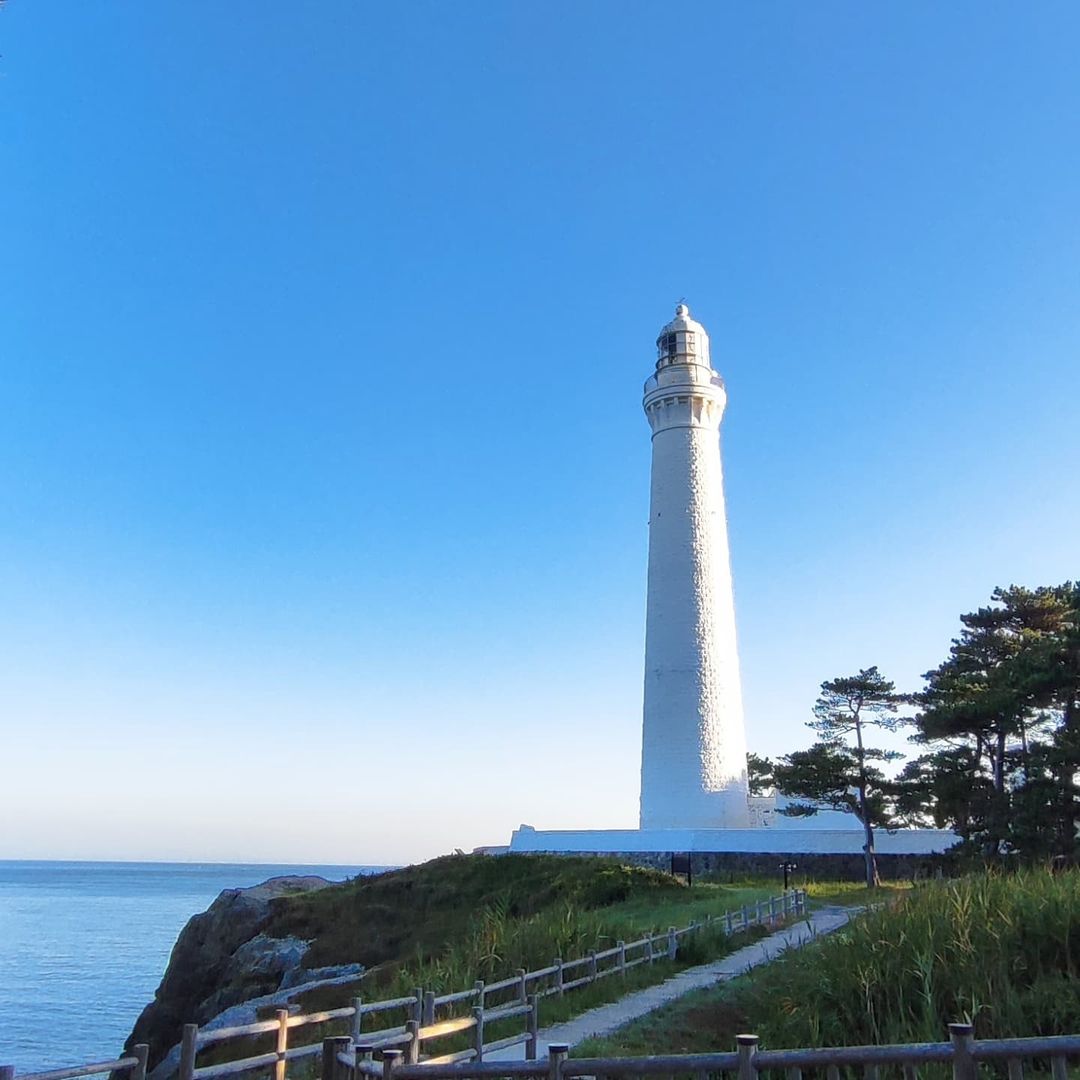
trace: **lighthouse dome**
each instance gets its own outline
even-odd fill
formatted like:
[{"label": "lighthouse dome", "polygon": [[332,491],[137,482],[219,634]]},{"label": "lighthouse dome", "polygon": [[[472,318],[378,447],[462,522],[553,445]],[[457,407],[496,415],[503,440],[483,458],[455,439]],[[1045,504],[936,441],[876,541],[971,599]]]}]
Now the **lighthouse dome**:
[{"label": "lighthouse dome", "polygon": [[711,368],[709,337],[703,326],[691,317],[687,305],[680,302],[676,308],[674,318],[662,328],[657,339],[658,358],[657,369],[672,364],[699,364]]}]

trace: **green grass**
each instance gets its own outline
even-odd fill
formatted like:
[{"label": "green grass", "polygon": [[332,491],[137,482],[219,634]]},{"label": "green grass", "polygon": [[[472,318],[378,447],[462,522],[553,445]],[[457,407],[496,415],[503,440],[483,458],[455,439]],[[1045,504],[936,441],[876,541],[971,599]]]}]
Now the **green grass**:
[{"label": "green grass", "polygon": [[680,940],[677,959],[673,962],[666,959],[657,961],[652,965],[644,964],[631,969],[623,976],[613,975],[572,991],[561,998],[553,996],[542,999],[539,1006],[539,1020],[542,1027],[563,1022],[597,1006],[617,1000],[629,993],[662,982],[679,971],[720,958],[774,932],[769,928],[753,926],[728,938],[716,927],[703,927],[694,934]]},{"label": "green grass", "polygon": [[805,889],[811,906],[833,905],[852,906],[865,906],[896,899],[904,895],[914,887],[910,882],[889,882],[877,887],[868,889],[864,882],[816,881],[809,881],[799,887]]},{"label": "green grass", "polygon": [[[725,986],[690,994],[604,1040],[593,1040],[574,1051],[579,1056],[730,1050],[738,1031],[755,1031],[770,1048],[944,1041],[949,1020],[974,1022],[977,1037],[1016,1037],[1080,1032],[1080,872],[1053,874],[1031,871],[1012,875],[975,875],[955,881],[928,884],[893,895],[894,902],[873,908],[839,931]],[[824,888],[820,895],[836,896],[841,890]]]},{"label": "green grass", "polygon": [[319,989],[300,999],[303,1008],[319,1009],[348,1000],[351,991],[370,1000],[403,996],[419,985],[440,994],[468,988],[477,980],[498,981],[520,968],[532,970],[548,965],[557,955],[568,961],[673,926],[682,927],[776,893],[773,884],[738,887],[714,884],[687,885],[665,873],[625,866],[608,859],[510,855],[449,857],[418,866],[275,902],[275,916],[265,932],[273,936],[295,935],[313,942],[306,962],[311,966],[360,961],[370,969],[355,987]]},{"label": "green grass", "polygon": [[[554,995],[539,999],[539,1026],[543,1028],[573,1018],[592,1008],[615,1001],[629,993],[662,982],[679,971],[720,957],[770,933],[769,929],[757,925],[728,938],[717,924],[713,924],[681,939],[676,960],[658,959],[652,964],[643,964],[630,969],[623,975],[614,974],[567,992],[562,998]],[[487,1025],[484,1036],[488,1042],[523,1030],[523,1018],[514,1019]],[[447,1038],[426,1046],[425,1052],[443,1054],[472,1045],[469,1036]],[[453,1011],[445,1010],[438,1017],[467,1013],[467,1008]]]},{"label": "green grass", "polygon": [[[681,939],[678,958],[674,961],[659,958],[651,965],[644,964],[630,969],[623,975],[612,975],[568,992],[562,997],[552,995],[539,1000],[539,1024],[542,1028],[568,1020],[591,1009],[617,1000],[629,993],[657,984],[688,967],[721,957],[769,934],[771,930],[757,925],[728,938],[716,927],[704,927],[694,935]],[[218,1055],[209,1053],[199,1062],[222,1061],[272,1050],[269,1038],[246,1040],[241,1053],[236,1042]],[[315,1043],[327,1035],[348,1033],[348,1023],[339,1023],[294,1030],[292,1037],[294,1045]],[[472,1045],[472,1033],[465,1033],[425,1044],[425,1053],[435,1054],[449,1053]],[[523,1030],[523,1017],[486,1025],[484,1038],[489,1042]],[[469,1013],[467,1007],[440,1010],[438,1019]],[[324,1003],[327,1008],[344,1003],[339,1000]],[[289,1075],[302,1076],[307,1074],[291,1069]],[[400,1023],[402,1017],[395,1017],[393,1023]],[[378,1021],[381,1027],[391,1021]]]},{"label": "green grass", "polygon": [[745,903],[752,909],[757,900],[765,900],[780,893],[780,888],[773,883],[750,883],[735,885],[700,883],[687,888],[681,885],[665,897],[661,894],[640,895],[611,906],[605,913],[613,932],[627,940],[673,926],[682,927],[692,920],[704,921],[707,916],[721,914],[729,910],[735,911]]},{"label": "green grass", "polygon": [[[779,893],[775,882],[737,886],[705,882],[689,886],[663,872],[626,867],[610,859],[510,855],[501,857],[457,856],[277,901],[268,935],[296,935],[312,941],[309,965],[362,961],[370,970],[354,984],[316,989],[296,999],[303,1012],[339,1007],[359,993],[367,1001],[405,996],[418,987],[440,994],[470,988],[477,979],[495,983],[520,969],[533,970],[549,965],[557,955],[567,961],[676,926],[681,928]],[[550,1025],[669,977],[680,969],[714,959],[768,932],[758,927],[727,940],[717,924],[681,939],[677,961],[659,960],[540,1001],[540,1025]],[[294,1045],[347,1031],[347,1023],[293,1030]],[[239,1057],[240,1047],[229,1043],[200,1056],[200,1064]],[[403,1023],[404,1009],[367,1018],[367,1029]],[[487,1041],[521,1030],[521,1018],[488,1026]],[[469,1044],[467,1035],[432,1044],[429,1052],[446,1053]],[[242,1055],[263,1051],[265,1039],[244,1044]],[[513,995],[509,989],[488,999],[489,1009]],[[438,1018],[468,1013],[468,1004],[454,1010],[442,1009]]]},{"label": "green grass", "polygon": [[726,1052],[734,1049],[736,1034],[754,1030],[746,1014],[730,992],[733,984],[726,984],[713,988],[692,992],[627,1025],[611,1036],[586,1040],[570,1050],[573,1057],[605,1057],[714,1052]]},{"label": "green grass", "polygon": [[616,860],[510,855],[496,858],[485,856],[451,856],[375,876],[357,878],[340,886],[273,901],[274,916],[264,932],[272,936],[294,935],[313,942],[305,962],[310,966],[360,961],[372,969],[416,956],[433,956],[470,928],[477,909],[501,909],[507,917],[525,918],[562,906],[587,911],[648,894],[669,897],[679,885],[668,875],[655,871],[621,866]]}]

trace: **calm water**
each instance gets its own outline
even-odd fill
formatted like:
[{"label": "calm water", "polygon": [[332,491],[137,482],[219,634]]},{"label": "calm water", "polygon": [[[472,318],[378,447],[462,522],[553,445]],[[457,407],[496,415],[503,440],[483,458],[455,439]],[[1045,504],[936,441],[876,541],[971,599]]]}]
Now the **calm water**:
[{"label": "calm water", "polygon": [[190,916],[205,909],[223,889],[250,886],[283,874],[315,874],[338,881],[378,867],[134,863],[0,862],[0,1064],[13,1064],[19,1073],[116,1057],[142,1008],[152,999],[179,931]]}]

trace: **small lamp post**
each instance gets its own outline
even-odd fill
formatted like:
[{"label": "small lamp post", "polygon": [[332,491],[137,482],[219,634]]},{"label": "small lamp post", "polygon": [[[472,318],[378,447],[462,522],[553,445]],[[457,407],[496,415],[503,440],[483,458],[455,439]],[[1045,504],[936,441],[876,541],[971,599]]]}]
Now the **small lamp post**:
[{"label": "small lamp post", "polygon": [[783,891],[787,892],[789,888],[789,875],[797,869],[797,863],[786,861],[778,865],[783,874]]}]

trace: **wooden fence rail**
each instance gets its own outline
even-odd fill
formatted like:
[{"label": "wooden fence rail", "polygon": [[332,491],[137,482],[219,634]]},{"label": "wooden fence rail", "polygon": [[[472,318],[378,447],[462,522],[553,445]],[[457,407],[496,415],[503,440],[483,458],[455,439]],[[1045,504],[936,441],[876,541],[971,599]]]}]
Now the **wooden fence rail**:
[{"label": "wooden fence rail", "polygon": [[[568,961],[556,957],[550,966],[530,972],[520,968],[514,975],[492,983],[478,981],[470,988],[439,995],[419,987],[409,996],[368,1002],[356,996],[350,1006],[295,1016],[282,1007],[272,1019],[225,1028],[202,1030],[195,1024],[183,1025],[177,1080],[209,1080],[262,1069],[272,1073],[272,1080],[286,1080],[287,1062],[308,1057],[322,1057],[325,1078],[329,1051],[331,1068],[343,1062],[364,1072],[383,1074],[385,1063],[399,1053],[406,1065],[443,1066],[467,1061],[482,1063],[484,1055],[515,1045],[524,1045],[527,1059],[535,1058],[539,998],[563,994],[606,977],[621,974],[642,963],[676,959],[680,940],[708,926],[719,926],[728,936],[758,924],[772,923],[805,912],[806,890],[794,890],[758,903],[752,915],[745,905],[734,915],[731,911],[632,942],[617,941],[616,946]],[[129,1080],[146,1080],[146,1047],[136,1046],[130,1058],[39,1073],[20,1074],[18,1080],[66,1080],[95,1073],[130,1070]],[[198,1052],[209,1046],[273,1033],[274,1050],[232,1061],[196,1067]],[[350,1019],[350,1034],[296,1046],[289,1046],[290,1029]],[[424,1056],[422,1044],[468,1030],[475,1030],[472,1048],[451,1054]],[[491,1042],[484,1042],[485,1025],[520,1016],[526,1018],[525,1031]],[[365,1018],[402,1009],[407,1017],[402,1024],[366,1030]],[[470,1016],[435,1019],[439,1008],[470,1003]],[[0,1080],[15,1080],[15,1070],[9,1066],[0,1066]],[[375,1066],[370,1055],[382,1051],[383,1061]],[[568,980],[566,972],[584,972]],[[489,1003],[491,997],[504,999]]]},{"label": "wooden fence rail", "polygon": [[739,1035],[735,1052],[607,1058],[569,1058],[566,1044],[549,1046],[546,1061],[408,1064],[399,1051],[386,1052],[381,1063],[359,1058],[353,1065],[343,1056],[333,1059],[333,1068],[323,1071],[323,1080],[492,1080],[503,1077],[525,1080],[575,1080],[588,1077],[659,1077],[666,1080],[681,1076],[701,1080],[719,1074],[728,1074],[732,1080],[759,1080],[761,1074],[782,1071],[787,1080],[802,1080],[804,1069],[837,1080],[843,1068],[852,1076],[860,1069],[865,1080],[879,1080],[883,1070],[891,1069],[905,1080],[918,1080],[919,1068],[928,1064],[951,1065],[953,1080],[977,1080],[980,1063],[995,1065],[994,1075],[1007,1074],[1009,1080],[1023,1080],[1024,1062],[1034,1062],[1041,1078],[1047,1076],[1046,1061],[1052,1080],[1068,1080],[1068,1059],[1080,1059],[1080,1035],[987,1040],[976,1040],[970,1023],[948,1024],[950,1040],[942,1043],[795,1049],[770,1051],[759,1050],[757,1035]]},{"label": "wooden fence rail", "polygon": [[[133,1048],[130,1056],[112,1060],[50,1070],[41,1072],[20,1074],[20,1080],[71,1080],[71,1078],[113,1072],[127,1072],[129,1080],[146,1080],[149,1048],[147,1044],[137,1044]],[[15,1080],[15,1069],[11,1066],[0,1066],[0,1080]]]}]

